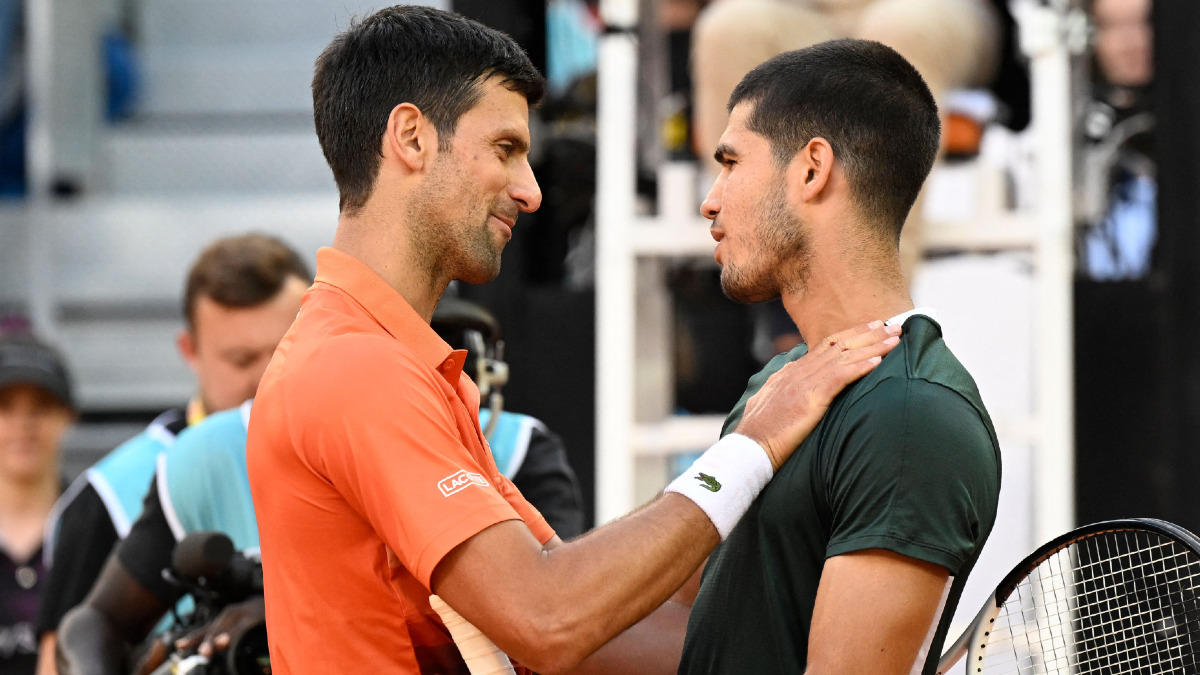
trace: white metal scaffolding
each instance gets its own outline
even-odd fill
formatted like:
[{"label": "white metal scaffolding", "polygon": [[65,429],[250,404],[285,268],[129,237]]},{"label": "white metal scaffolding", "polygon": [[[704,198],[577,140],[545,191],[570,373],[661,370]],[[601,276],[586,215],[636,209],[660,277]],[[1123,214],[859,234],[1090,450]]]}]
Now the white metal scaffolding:
[{"label": "white metal scaffolding", "polygon": [[[717,439],[722,418],[711,416],[672,416],[645,401],[640,390],[655,379],[639,373],[638,344],[670,344],[669,335],[647,336],[639,328],[639,306],[657,302],[662,276],[644,262],[671,258],[711,256],[715,246],[700,215],[671,204],[671,191],[660,186],[659,216],[639,217],[635,211],[637,46],[634,29],[637,22],[637,0],[603,0],[600,11],[609,29],[599,43],[598,124],[596,363],[596,522],[600,524],[621,516],[636,506],[636,459],[706,447]],[[930,243],[962,249],[1032,250],[1036,270],[1035,375],[1034,416],[1020,423],[1034,440],[1034,540],[1045,541],[1074,525],[1074,447],[1072,317],[1072,122],[1070,96],[1070,49],[1078,18],[1069,13],[1065,2],[1046,6],[1031,0],[1012,1],[1020,25],[1022,49],[1030,59],[1038,189],[1035,214],[1030,219],[1012,218],[1004,229],[984,223],[933,224],[926,235]],[[670,322],[653,321],[658,331]]]}]

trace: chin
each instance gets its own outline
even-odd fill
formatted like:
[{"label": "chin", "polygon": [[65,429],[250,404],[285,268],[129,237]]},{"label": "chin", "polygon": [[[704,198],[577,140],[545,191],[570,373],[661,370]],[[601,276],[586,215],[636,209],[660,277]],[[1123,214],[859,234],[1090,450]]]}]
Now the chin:
[{"label": "chin", "polygon": [[748,278],[726,266],[722,271],[720,280],[723,293],[730,299],[740,303],[749,304],[756,304],[772,300],[780,297],[779,290],[763,278]]},{"label": "chin", "polygon": [[482,264],[465,271],[456,278],[465,283],[476,285],[487,283],[495,279],[501,270],[499,255],[493,264]]}]

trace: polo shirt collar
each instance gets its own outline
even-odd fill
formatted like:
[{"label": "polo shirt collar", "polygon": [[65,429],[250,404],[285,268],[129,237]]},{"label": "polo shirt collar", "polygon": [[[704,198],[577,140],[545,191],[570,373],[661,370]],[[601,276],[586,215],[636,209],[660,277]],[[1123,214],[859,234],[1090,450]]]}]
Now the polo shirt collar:
[{"label": "polo shirt collar", "polygon": [[351,255],[330,247],[318,249],[315,281],[337,287],[356,301],[393,337],[411,348],[420,360],[436,370],[452,385],[456,385],[466,358],[466,350],[454,351],[411,306],[404,297],[364,263]]}]

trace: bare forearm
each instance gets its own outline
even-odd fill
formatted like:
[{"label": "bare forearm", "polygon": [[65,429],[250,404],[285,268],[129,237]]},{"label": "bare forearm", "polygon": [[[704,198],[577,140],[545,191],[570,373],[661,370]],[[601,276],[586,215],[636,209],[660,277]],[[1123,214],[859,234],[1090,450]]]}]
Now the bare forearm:
[{"label": "bare forearm", "polygon": [[569,675],[607,675],[620,672],[624,675],[675,675],[681,659],[690,607],[673,601],[668,601],[642,620],[606,644],[585,660]]},{"label": "bare forearm", "polygon": [[57,635],[55,631],[47,631],[41,637],[39,644],[38,659],[36,675],[57,675],[56,652]]},{"label": "bare forearm", "polygon": [[677,494],[666,494],[642,509],[611,525],[546,554],[547,571],[557,579],[552,598],[574,616],[572,623],[592,627],[599,645],[604,644],[664,603],[685,583],[719,541],[716,531],[707,517],[693,502]]},{"label": "bare forearm", "polygon": [[[447,557],[448,573],[435,574],[435,591],[511,656],[543,673],[566,672],[662,604],[686,581],[720,539],[705,513],[686,497],[668,493],[634,513],[581,538],[542,553],[530,561],[527,549],[515,546],[488,546],[490,561],[458,551]],[[519,574],[492,584],[489,569],[521,570]],[[487,544],[487,531],[464,545]]]}]

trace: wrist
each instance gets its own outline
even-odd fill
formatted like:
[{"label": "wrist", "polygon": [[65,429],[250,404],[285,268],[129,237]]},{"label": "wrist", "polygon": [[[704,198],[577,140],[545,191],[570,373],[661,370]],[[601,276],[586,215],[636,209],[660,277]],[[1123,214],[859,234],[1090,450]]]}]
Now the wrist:
[{"label": "wrist", "polygon": [[737,428],[735,433],[745,437],[757,444],[767,456],[772,468],[772,473],[777,472],[781,467],[782,462],[778,461],[772,447],[770,440],[763,434],[758,433],[758,430],[752,427],[744,428],[751,425],[742,425]]},{"label": "wrist", "polygon": [[702,509],[716,528],[722,540],[726,539],[734,527],[773,476],[774,464],[769,454],[759,443],[740,433],[728,434],[707,450],[693,465],[670,484],[665,491],[677,493],[693,501]]}]

